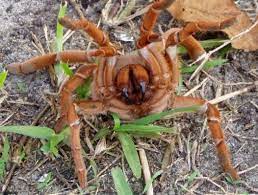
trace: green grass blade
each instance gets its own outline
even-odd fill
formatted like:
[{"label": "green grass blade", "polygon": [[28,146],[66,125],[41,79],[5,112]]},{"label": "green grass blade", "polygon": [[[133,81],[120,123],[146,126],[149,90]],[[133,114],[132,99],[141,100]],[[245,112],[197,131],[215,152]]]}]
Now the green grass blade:
[{"label": "green grass blade", "polygon": [[[64,29],[62,25],[58,22],[57,21],[56,31],[55,48],[55,52],[61,52],[63,49],[63,33]],[[64,79],[64,74],[70,71],[64,70],[62,63],[63,65],[63,62],[59,62],[61,63],[57,63],[54,67],[56,76],[57,76],[58,80],[58,85],[60,85],[62,81],[63,77]],[[64,5],[61,4],[60,7],[58,15],[58,19],[65,16],[65,15],[67,8],[67,4],[66,1]],[[69,67],[68,68],[69,70]]]},{"label": "green grass blade", "polygon": [[90,77],[86,79],[84,83],[85,84],[83,84],[76,89],[76,93],[80,99],[87,99],[91,94],[91,89],[92,77]]},{"label": "green grass blade", "polygon": [[128,0],[124,9],[122,10],[121,11],[118,15],[117,19],[118,21],[123,20],[128,16],[130,15],[132,11],[135,6],[136,2],[136,0]]},{"label": "green grass blade", "polygon": [[[222,39],[210,39],[208,40],[200,41],[201,44],[204,49],[211,49],[219,46],[223,44],[226,40]],[[187,52],[187,50],[182,46],[178,46],[177,51],[178,54],[186,54]]]},{"label": "green grass blade", "polygon": [[134,132],[133,134],[129,134],[132,136],[136,138],[141,138],[139,137],[146,138],[153,138],[151,139],[155,138],[158,138],[162,135],[159,133],[147,133],[149,132],[145,133],[139,132]]},{"label": "green grass blade", "polygon": [[125,133],[117,133],[118,137],[119,140],[122,146],[123,151],[127,161],[132,171],[134,176],[138,179],[141,177],[141,166],[138,154],[134,143],[132,138],[129,134]]},{"label": "green grass blade", "polygon": [[133,193],[130,186],[129,185],[126,180],[125,176],[122,171],[121,168],[117,167],[113,168],[112,168],[111,172],[112,176],[115,186],[116,191],[118,195],[133,195]]},{"label": "green grass blade", "polygon": [[95,136],[93,140],[94,142],[103,138],[109,134],[110,132],[111,134],[111,130],[107,128],[103,128],[99,130]]},{"label": "green grass blade", "polygon": [[120,132],[135,133],[171,133],[175,132],[175,128],[170,127],[170,128],[154,125],[147,125],[125,124],[120,127],[121,128],[115,129],[116,132]]},{"label": "green grass blade", "polygon": [[200,41],[201,44],[204,49],[211,49],[217,47],[221,45],[226,41],[228,40],[222,39],[216,38],[218,39],[211,39]]},{"label": "green grass blade", "polygon": [[218,51],[217,53],[220,58],[225,58],[228,52],[233,49],[231,44],[230,44],[228,45],[227,45]]},{"label": "green grass blade", "polygon": [[27,136],[34,138],[46,139],[50,139],[53,134],[55,133],[54,130],[47,127],[33,126],[0,126],[0,132],[4,132],[15,133]]},{"label": "green grass blade", "polygon": [[44,153],[51,154],[52,154],[57,157],[59,156],[58,151],[58,147],[57,147],[60,142],[64,142],[65,144],[69,145],[70,128],[68,127],[66,127],[58,134],[53,133],[49,138],[47,143],[42,146],[41,149]]},{"label": "green grass blade", "polygon": [[70,69],[68,64],[63,62],[60,62],[61,67],[62,65],[62,69],[63,69],[65,74],[69,76],[72,76],[73,75],[73,71]]},{"label": "green grass blade", "polygon": [[1,182],[3,178],[5,173],[5,168],[9,158],[10,144],[8,139],[6,138],[4,138],[2,154],[0,160],[0,180]]},{"label": "green grass blade", "polygon": [[[205,63],[203,67],[203,69],[208,69],[213,68],[217,66],[223,65],[226,61],[227,63],[227,59],[224,59],[218,58],[216,59],[210,60]],[[180,70],[182,74],[188,73],[192,73],[197,69],[199,65],[194,65],[190,67],[182,67]]]},{"label": "green grass blade", "polygon": [[51,184],[53,180],[53,174],[54,173],[50,172],[46,174],[41,177],[40,180],[37,185],[37,189],[40,191],[41,191],[51,185]]},{"label": "green grass blade", "polygon": [[119,129],[121,124],[121,123],[120,119],[117,113],[113,113],[111,114],[112,116],[114,121],[114,125],[113,130]]},{"label": "green grass blade", "polygon": [[182,113],[191,112],[195,112],[199,110],[200,108],[200,106],[190,106],[192,107],[177,108],[166,111],[160,112],[162,113],[152,114],[133,121],[132,124],[145,125],[152,123],[157,120],[159,120],[167,116],[171,116]]},{"label": "green grass blade", "polygon": [[163,170],[160,170],[158,171],[153,175],[149,181],[147,181],[143,191],[142,194],[146,193],[150,186],[152,182],[153,183],[154,180],[163,173]]},{"label": "green grass blade", "polygon": [[[56,30],[56,34],[55,49],[56,52],[59,52],[63,50],[63,31],[64,29],[62,25],[58,22],[57,23]],[[65,5],[60,5],[60,7],[58,15],[58,19],[64,17],[67,9],[67,3],[63,4]]]},{"label": "green grass blade", "polygon": [[0,90],[4,85],[4,83],[7,77],[8,72],[6,71],[4,71],[0,73]]}]

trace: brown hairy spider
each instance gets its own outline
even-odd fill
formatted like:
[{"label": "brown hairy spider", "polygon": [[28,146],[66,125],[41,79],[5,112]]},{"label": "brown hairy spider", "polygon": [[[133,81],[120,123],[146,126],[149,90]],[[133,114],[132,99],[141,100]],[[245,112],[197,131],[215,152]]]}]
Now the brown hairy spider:
[{"label": "brown hairy spider", "polygon": [[[197,105],[202,106],[201,111],[207,114],[208,120],[208,125],[215,143],[220,163],[225,172],[229,173],[234,180],[240,178],[232,165],[230,154],[226,145],[223,131],[221,128],[220,116],[219,112],[215,106],[202,99],[190,97],[176,96],[174,91],[178,85],[179,77],[179,64],[177,59],[176,50],[177,43],[184,46],[187,50],[191,58],[195,60],[206,52],[192,34],[199,31],[218,30],[226,27],[232,23],[232,18],[225,21],[210,23],[205,22],[189,23],[183,28],[173,28],[166,32],[161,36],[153,32],[153,29],[160,12],[169,6],[174,0],[155,0],[152,5],[144,16],[140,31],[141,31],[140,37],[137,42],[137,50],[125,55],[119,55],[116,49],[110,41],[107,35],[85,18],[74,20],[67,17],[62,17],[59,21],[64,27],[74,30],[83,30],[89,34],[100,47],[98,49],[86,51],[76,50],[71,50],[48,54],[32,58],[22,63],[17,63],[8,65],[8,70],[13,73],[22,73],[26,74],[53,65],[56,61],[60,61],[72,64],[75,63],[84,63],[68,81],[63,85],[60,96],[60,105],[61,109],[60,118],[57,123],[55,130],[59,132],[65,125],[69,125],[71,130],[71,147],[78,179],[81,187],[85,188],[87,184],[86,179],[86,169],[81,152],[80,135],[80,121],[76,111],[82,111],[88,114],[96,114],[110,112],[115,112],[123,119],[130,120],[153,113],[157,113],[170,108],[179,108]],[[73,101],[72,95],[74,91],[78,86],[82,85],[89,76],[93,76],[92,89],[91,87],[92,94],[90,99],[86,100]],[[98,58],[98,64],[92,64],[93,59]]]}]

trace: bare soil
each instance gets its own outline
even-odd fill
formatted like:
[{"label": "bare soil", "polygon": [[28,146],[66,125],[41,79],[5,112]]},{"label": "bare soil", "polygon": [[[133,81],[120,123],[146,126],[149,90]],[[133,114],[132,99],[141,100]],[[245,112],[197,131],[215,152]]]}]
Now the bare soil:
[{"label": "bare soil", "polygon": [[[211,194],[230,193],[234,194],[247,193],[258,194],[258,91],[257,87],[252,90],[239,96],[234,97],[219,104],[218,106],[221,112],[223,124],[228,145],[232,153],[233,162],[239,171],[247,170],[241,176],[242,183],[232,184],[226,180],[220,169],[214,145],[209,132],[202,116],[195,114],[184,115],[173,120],[166,120],[159,122],[159,124],[175,126],[180,130],[181,145],[178,141],[174,149],[171,166],[165,171],[166,177],[161,183],[158,177],[154,183],[155,194],[185,194],[196,185],[193,194]],[[4,70],[4,65],[14,62],[21,61],[40,54],[33,44],[32,32],[40,40],[46,53],[48,51],[44,31],[44,26],[48,29],[47,33],[50,40],[55,38],[55,30],[60,1],[46,0],[42,1],[34,0],[0,0],[0,70]],[[22,163],[17,166],[11,175],[10,171],[14,164],[11,159],[7,166],[6,176],[1,184],[1,188],[8,179],[8,175],[12,176],[6,190],[6,194],[46,194],[53,193],[58,194],[79,193],[69,146],[60,146],[60,157],[52,158],[43,154],[40,150],[41,143],[34,139],[26,139],[24,148],[27,153]],[[45,108],[43,115],[36,121],[36,125],[53,127],[56,121],[55,102],[56,96],[52,94],[58,90],[51,83],[48,71],[38,71],[28,75],[15,75],[9,74],[4,89],[1,93],[2,97],[5,91],[8,95],[0,108],[0,124],[9,125],[30,125]],[[189,85],[184,85],[182,94],[195,86],[203,80],[209,78],[201,88],[194,92],[195,96],[201,97],[209,100],[214,98],[248,86],[247,84],[258,80],[258,52],[247,52],[232,49],[227,55],[228,62],[223,65],[208,71],[209,77],[205,74],[201,73],[198,78]],[[104,194],[115,194],[114,184],[111,175],[111,168],[118,165],[125,166],[125,172],[135,194],[140,194],[143,190],[145,184],[143,179],[136,180],[125,162],[120,159],[113,163],[117,156],[122,154],[120,146],[111,149],[109,154],[101,154],[95,158],[99,172],[111,164],[111,166],[99,178],[98,182],[94,182],[89,185],[97,187],[91,193]],[[152,174],[161,169],[162,160],[167,144],[161,140],[143,139]],[[107,1],[89,1],[83,0],[83,14],[92,21],[98,23],[101,12]],[[80,49],[86,49],[89,41],[77,31],[65,44],[65,49],[73,48]],[[129,23],[124,24],[119,28],[129,36],[136,38],[139,34],[140,17],[136,17]],[[120,43],[126,53],[133,49],[133,42],[124,42],[117,39],[117,29],[108,26],[101,23],[100,25],[110,36],[113,41]],[[37,190],[37,184],[42,175],[53,172],[53,179],[50,185],[42,190]],[[173,18],[167,13],[163,13],[158,23],[163,31],[169,28],[168,23]],[[99,129],[102,123],[109,125],[111,117],[99,116],[93,119],[88,119]],[[8,138],[11,142],[13,152],[22,142],[22,136],[8,134]],[[246,10],[255,9],[254,1],[238,1]],[[193,153],[193,143],[197,141],[199,154],[195,161],[188,156]],[[209,33],[200,35],[201,38],[207,38],[226,37],[219,33]],[[73,7],[68,4],[68,16],[78,17]],[[201,174],[190,183],[189,177],[197,169]],[[107,143],[108,147],[117,143],[115,138],[108,138]],[[139,1],[136,5],[141,9],[148,1]],[[88,130],[94,132],[89,126],[83,123],[82,131]],[[82,138],[84,149],[88,152],[84,139]],[[89,180],[94,177],[91,169],[89,175]],[[184,79],[188,79],[190,75],[183,75]],[[93,132],[90,138],[95,137]]]}]

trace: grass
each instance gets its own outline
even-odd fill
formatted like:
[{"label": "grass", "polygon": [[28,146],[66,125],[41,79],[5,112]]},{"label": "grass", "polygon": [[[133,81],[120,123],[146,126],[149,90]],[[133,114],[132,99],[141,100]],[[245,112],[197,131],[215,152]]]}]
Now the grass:
[{"label": "grass", "polygon": [[[227,62],[229,60],[225,59],[218,58],[214,59],[207,61],[204,65],[203,69],[205,70],[215,68],[216,66],[220,66]],[[181,71],[182,74],[186,74],[193,73],[198,67],[198,65],[194,65],[189,67],[185,66],[181,67],[180,71]]]},{"label": "grass", "polygon": [[9,159],[10,151],[10,145],[9,141],[7,137],[3,137],[3,148],[2,153],[0,159],[0,180],[2,183],[5,173],[5,171],[6,165]]},{"label": "grass", "polygon": [[37,189],[40,191],[42,191],[46,188],[52,184],[53,180],[53,176],[52,172],[50,172],[48,173],[43,175],[39,180],[37,184]]},{"label": "grass", "polygon": [[0,74],[0,89],[3,88],[5,80],[6,80],[8,72],[6,71],[2,71]]},{"label": "grass", "polygon": [[[54,66],[55,72],[57,79],[58,87],[61,84],[65,77],[65,75],[67,75],[71,76],[72,72],[69,68],[69,65],[65,63],[60,61],[59,63],[58,63]],[[63,49],[63,36],[64,29],[62,25],[58,22],[57,21],[56,32],[55,47],[54,51],[57,52],[61,52]],[[67,3],[66,1],[64,5],[61,4],[60,7],[58,15],[58,19],[64,17],[67,9]]]},{"label": "grass", "polygon": [[61,133],[57,134],[55,134],[54,130],[50,128],[46,127],[32,126],[0,126],[0,132],[14,133],[30,137],[40,139],[48,141],[42,145],[41,150],[46,153],[51,154],[55,156],[58,156],[58,151],[57,147],[59,143],[68,139],[69,135],[69,128],[65,128]]},{"label": "grass", "polygon": [[133,195],[133,193],[130,186],[129,185],[126,180],[125,176],[122,171],[121,168],[117,167],[113,168],[112,168],[111,172],[112,176],[115,186],[116,191],[118,195]]},{"label": "grass", "polygon": [[[204,49],[208,50],[219,46],[223,44],[226,40],[222,39],[210,39],[208,40],[200,41],[200,43]],[[177,51],[178,54],[181,55],[186,54],[187,52],[187,50],[182,46],[178,46]]]}]

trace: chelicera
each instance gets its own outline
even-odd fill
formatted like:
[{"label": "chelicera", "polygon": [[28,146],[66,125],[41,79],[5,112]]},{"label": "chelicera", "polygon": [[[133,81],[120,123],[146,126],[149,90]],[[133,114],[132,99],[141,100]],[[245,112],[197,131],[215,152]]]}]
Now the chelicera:
[{"label": "chelicera", "polygon": [[[78,50],[69,50],[56,53],[51,53],[33,58],[21,63],[16,63],[8,65],[8,70],[13,73],[22,73],[26,74],[52,65],[59,60],[71,64],[78,63],[82,64],[75,74],[64,83],[60,95],[60,116],[55,128],[58,133],[65,125],[69,125],[71,130],[71,145],[72,153],[79,182],[82,188],[86,187],[86,169],[81,152],[80,135],[80,121],[77,113],[82,112],[89,114],[95,114],[111,112],[115,112],[123,119],[130,120],[153,113],[157,113],[170,108],[186,107],[196,105],[201,106],[201,112],[206,113],[208,120],[208,125],[215,143],[221,165],[225,172],[229,173],[233,179],[238,179],[239,177],[231,162],[231,158],[225,140],[223,130],[221,129],[220,114],[216,107],[205,100],[199,98],[176,96],[175,92],[179,79],[179,65],[176,53],[176,46],[180,44],[185,47],[192,59],[196,59],[205,53],[201,45],[191,34],[199,31],[216,30],[224,28],[232,23],[232,19],[220,22],[209,23],[205,22],[189,23],[183,28],[174,28],[169,30],[162,35],[154,34],[153,29],[160,12],[168,7],[174,0],[156,0],[152,4],[147,12],[144,16],[140,31],[140,37],[137,42],[137,49],[130,53],[123,55],[118,55],[117,49],[110,41],[107,35],[85,18],[75,20],[68,17],[61,18],[59,21],[63,26],[73,30],[83,30],[90,35],[99,46],[99,49],[86,51]],[[73,93],[75,89],[84,83],[89,76],[93,76],[90,99],[75,101],[73,99]],[[93,59],[97,59],[98,64],[93,64]]]}]

